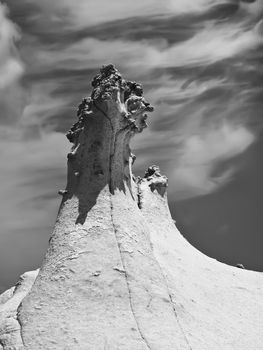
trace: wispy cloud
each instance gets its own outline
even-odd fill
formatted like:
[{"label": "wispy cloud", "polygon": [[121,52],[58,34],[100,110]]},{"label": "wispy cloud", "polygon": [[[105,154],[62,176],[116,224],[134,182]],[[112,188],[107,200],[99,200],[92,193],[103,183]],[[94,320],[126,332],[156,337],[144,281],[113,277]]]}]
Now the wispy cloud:
[{"label": "wispy cloud", "polygon": [[[175,79],[171,76],[167,75],[164,75],[159,79],[155,82],[155,87],[149,90],[149,94],[152,100],[152,103],[157,104],[164,102],[171,102],[175,105],[179,106],[196,98],[209,91],[214,88],[222,88],[228,85],[227,80],[223,77],[215,77],[202,80],[196,73],[195,76],[186,77],[182,77]],[[172,108],[177,109],[175,106]]]},{"label": "wispy cloud", "polygon": [[[22,113],[18,122],[19,126],[26,132],[33,127],[33,133],[36,133],[31,135],[34,139],[38,137],[37,130],[41,131],[47,120],[53,116],[57,114],[61,113],[67,102],[66,98],[57,96],[53,96],[54,92],[58,86],[55,81],[50,80],[50,81],[39,82],[34,82],[31,87],[28,91],[28,102],[25,107]],[[53,128],[57,125],[53,124]],[[30,136],[27,132],[28,138]]]},{"label": "wispy cloud", "polygon": [[[7,234],[11,231],[26,227],[49,226],[48,216],[51,213],[42,209],[43,202],[46,208],[48,203],[52,205],[57,197],[57,190],[54,178],[58,178],[60,183],[64,182],[65,174],[65,152],[67,152],[69,146],[64,135],[56,133],[43,134],[36,139],[22,140],[20,133],[14,130],[13,134],[6,138],[0,140],[1,150],[1,159],[4,166],[1,171],[0,180],[0,196],[4,200],[4,204],[1,208],[0,218],[2,223],[2,234]],[[51,197],[47,201],[47,195]]]},{"label": "wispy cloud", "polygon": [[215,174],[215,169],[226,161],[243,153],[252,143],[255,139],[254,135],[247,129],[242,126],[236,126],[224,123],[217,128],[210,130],[204,130],[204,134],[194,135],[185,139],[182,143],[176,156],[175,163],[173,167],[173,176],[172,181],[174,186],[170,191],[176,193],[177,200],[207,194],[217,190],[231,179],[237,169],[234,164],[222,169],[220,172]]},{"label": "wispy cloud", "polygon": [[[58,1],[46,0],[36,4],[31,0],[27,0],[26,3],[31,3],[40,8],[38,19],[45,18],[52,23],[55,24],[59,22],[67,28],[75,29],[79,29],[106,22],[122,19],[136,17],[146,17],[156,15],[163,15],[170,16],[174,14],[179,15],[193,13],[202,13],[206,12],[216,4],[211,0],[167,0],[161,3],[155,0],[143,0],[145,1],[135,0],[130,2],[119,0],[115,0],[110,3],[110,6],[106,0],[98,0],[95,2],[91,0],[78,0],[75,2],[68,0],[56,0]],[[226,0],[217,0],[216,5],[230,3]],[[62,17],[64,23],[61,22]]]},{"label": "wispy cloud", "polygon": [[194,66],[212,64],[221,60],[232,58],[256,47],[263,43],[263,37],[253,28],[249,30],[246,30],[239,26],[233,25],[217,25],[215,26],[207,25],[202,31],[198,32],[193,38],[167,49],[162,55],[162,65],[167,66],[183,67],[188,65],[192,65]]},{"label": "wispy cloud", "polygon": [[211,0],[169,0],[169,5],[168,5],[171,10],[177,14],[201,13],[204,13],[208,11],[212,8],[219,5],[225,4],[229,4],[231,2],[228,0],[219,0],[215,1]]},{"label": "wispy cloud", "polygon": [[7,128],[0,139],[1,156],[0,189],[1,206],[0,217],[1,224],[0,241],[0,274],[1,282],[6,284],[4,289],[15,282],[20,274],[26,270],[38,267],[47,246],[49,235],[52,229],[60,200],[57,191],[65,185],[65,171],[66,165],[65,154],[68,150],[69,145],[64,135],[57,133],[38,133],[35,139],[23,137],[20,130]]},{"label": "wispy cloud", "polygon": [[20,35],[19,31],[15,24],[8,18],[8,9],[0,2],[0,73],[1,77],[0,82],[0,110],[1,108],[0,119],[1,122],[8,123],[17,119],[23,107],[23,93],[18,82],[24,71],[24,66],[19,56],[18,51],[14,43],[19,39]]},{"label": "wispy cloud", "polygon": [[15,41],[19,39],[19,32],[17,27],[8,19],[7,14],[8,13],[7,9],[4,5],[0,3],[0,30],[1,34],[0,39],[0,72],[1,76],[0,87],[1,90],[9,86],[13,83],[16,82],[23,72],[23,65],[21,61],[18,56],[17,50],[15,46]]},{"label": "wispy cloud", "polygon": [[127,40],[100,40],[88,37],[71,44],[63,48],[56,49],[56,47],[44,48],[35,53],[35,58],[40,66],[44,69],[55,63],[55,64],[64,69],[87,69],[94,68],[106,62],[113,62],[117,65],[123,67],[129,71],[139,75],[143,72],[155,69],[175,67],[179,68],[205,66],[209,65],[244,54],[248,51],[254,49],[263,44],[263,37],[260,31],[261,26],[258,24],[256,28],[246,29],[239,25],[235,24],[213,25],[211,23],[206,25],[191,38],[182,42],[171,45],[164,39],[155,41],[154,43],[150,40],[131,41]]},{"label": "wispy cloud", "polygon": [[[16,44],[20,38],[20,32],[17,26],[9,19],[7,8],[0,3],[0,72],[1,76],[0,87],[0,152],[1,158],[0,187],[1,208],[0,212],[1,228],[0,239],[1,245],[0,260],[0,277],[13,275],[21,265],[20,260],[21,249],[26,251],[30,245],[33,249],[30,256],[37,260],[39,251],[36,246],[37,232],[49,231],[52,224],[50,218],[54,217],[58,203],[56,185],[64,185],[65,171],[65,153],[68,147],[68,143],[62,134],[51,132],[45,133],[41,127],[42,120],[48,117],[51,109],[56,112],[58,105],[62,106],[58,97],[55,101],[50,94],[55,86],[41,84],[41,86],[35,85],[31,94],[22,86],[21,79],[25,73],[25,66],[19,54]],[[16,254],[10,256],[8,249],[11,245]]]},{"label": "wispy cloud", "polygon": [[[104,23],[116,21],[131,18],[148,18],[152,16],[158,17],[169,18],[173,16],[199,16],[212,14],[213,18],[217,11],[220,17],[220,11],[229,12],[230,17],[235,12],[252,16],[258,16],[262,10],[262,5],[260,0],[250,3],[236,0],[167,0],[163,2],[159,2],[155,0],[147,0],[143,1],[137,0],[130,2],[118,0],[114,0],[109,4],[107,0],[99,0],[95,2],[91,0],[78,0],[74,2],[67,0],[59,0],[55,1],[49,0],[42,1],[37,3],[32,0],[26,0],[22,4],[14,4],[16,0],[8,0],[11,6],[22,9],[26,8],[31,10],[28,16],[32,15],[32,19],[38,21],[38,29],[45,28],[47,32],[52,31],[52,26],[57,29],[61,28],[68,33],[73,31],[87,28]],[[234,7],[236,11],[231,11]]]},{"label": "wispy cloud", "polygon": [[75,2],[68,0],[56,0],[58,1],[46,0],[36,4],[33,0],[26,0],[26,4],[32,4],[38,8],[38,18],[41,26],[45,17],[48,22],[55,24],[60,23],[65,28],[73,30],[84,28],[101,23],[125,18],[149,15],[153,15],[162,13],[164,8],[168,5],[159,3],[155,0],[147,0],[143,1],[136,0],[132,2],[125,2],[121,0],[113,0],[109,6],[107,0],[98,0],[95,2],[91,0],[78,0]]},{"label": "wispy cloud", "polygon": [[240,8],[240,12],[244,12],[255,17],[259,17],[262,15],[263,9],[263,4],[261,0],[250,1],[240,0],[239,4]]}]

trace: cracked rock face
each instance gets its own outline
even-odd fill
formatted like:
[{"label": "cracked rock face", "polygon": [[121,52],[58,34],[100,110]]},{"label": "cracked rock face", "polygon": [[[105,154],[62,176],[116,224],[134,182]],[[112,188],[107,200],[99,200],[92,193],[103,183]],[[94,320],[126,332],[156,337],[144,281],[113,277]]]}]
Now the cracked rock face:
[{"label": "cracked rock face", "polygon": [[225,265],[205,256],[188,244],[176,229],[168,208],[166,191],[167,179],[156,165],[149,167],[144,177],[135,179],[131,170],[135,157],[130,151],[129,140],[146,127],[147,113],[154,110],[143,96],[141,84],[125,81],[113,65],[104,66],[92,82],[93,90],[90,98],[84,98],[77,111],[78,120],[66,134],[73,147],[68,156],[68,175],[66,188],[58,192],[62,195],[62,201],[48,250],[40,270],[25,275],[17,286],[0,296],[0,349],[9,350],[87,350],[143,350],[147,349],[158,350],[194,349],[203,350],[259,349],[263,346],[262,325],[263,306],[262,301],[263,278],[261,274]]}]

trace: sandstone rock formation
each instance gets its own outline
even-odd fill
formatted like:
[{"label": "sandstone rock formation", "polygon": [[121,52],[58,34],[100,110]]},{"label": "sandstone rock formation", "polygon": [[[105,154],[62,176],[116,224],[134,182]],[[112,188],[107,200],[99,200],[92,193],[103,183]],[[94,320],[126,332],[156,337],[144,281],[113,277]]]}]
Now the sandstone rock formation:
[{"label": "sandstone rock formation", "polygon": [[79,107],[78,119],[66,136],[73,144],[72,150],[68,155],[68,174],[66,190],[61,190],[62,201],[48,250],[40,270],[23,275],[18,285],[0,296],[0,349],[7,350],[146,350],[189,350],[258,350],[263,348],[263,275],[259,273],[225,265],[204,255],[191,246],[176,229],[168,208],[166,191],[167,179],[156,166],[149,167],[143,178],[134,178],[131,170],[134,159],[129,146],[130,137],[146,128],[146,111],[151,112],[153,107],[144,99],[142,88],[139,84],[125,81],[112,65],[108,65],[92,80],[93,91],[90,98],[83,100]]}]

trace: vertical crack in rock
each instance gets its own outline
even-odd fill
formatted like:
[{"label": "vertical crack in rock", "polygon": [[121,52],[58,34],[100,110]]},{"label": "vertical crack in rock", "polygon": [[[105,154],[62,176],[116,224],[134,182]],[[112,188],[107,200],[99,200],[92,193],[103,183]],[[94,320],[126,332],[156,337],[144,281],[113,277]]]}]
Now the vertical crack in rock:
[{"label": "vertical crack in rock", "polygon": [[97,104],[95,100],[93,102],[95,107],[96,107],[98,111],[100,111],[105,118],[109,121],[110,126],[113,132],[113,126],[111,120],[105,111],[102,110]]},{"label": "vertical crack in rock", "polygon": [[[139,177],[137,179],[138,188],[139,208],[142,209],[143,205],[143,191],[141,187],[144,180],[148,182],[147,183],[151,191],[158,191],[159,195],[164,196],[168,185],[168,180],[166,176],[162,175],[158,166],[152,165],[146,171],[143,179]],[[163,278],[169,299],[170,304],[172,308],[176,321],[181,331],[186,343],[190,350],[192,350],[192,348],[184,330],[183,326],[182,326],[177,313],[176,308],[176,304],[173,300],[172,294],[171,294],[167,278],[165,274],[161,265],[155,255],[153,249],[153,256]]]},{"label": "vertical crack in rock", "polygon": [[140,178],[142,177],[138,177],[136,178],[137,190],[137,204],[139,209],[142,209],[142,195],[143,195],[141,190],[140,183],[142,179]]},{"label": "vertical crack in rock", "polygon": [[[125,81],[112,64],[102,68],[99,74],[93,79],[92,86],[94,88],[90,99],[84,99],[82,103],[79,107],[79,120],[71,129],[67,135],[70,141],[77,145],[81,137],[81,133],[91,136],[87,131],[90,127],[86,119],[92,116],[98,120],[99,114],[109,122],[110,132],[105,126],[104,129],[108,131],[108,135],[102,133],[98,135],[104,139],[108,138],[108,147],[103,150],[106,155],[104,160],[108,159],[108,164],[102,165],[105,173],[105,178],[104,187],[107,183],[110,194],[110,217],[120,261],[123,269],[129,303],[129,308],[141,339],[148,349],[151,349],[149,343],[142,331],[133,304],[132,298],[132,293],[122,251],[121,244],[118,239],[117,229],[114,220],[113,206],[114,206],[112,199],[116,191],[126,194],[128,189],[131,199],[136,203],[132,187],[132,180],[131,165],[136,157],[131,154],[129,146],[130,138],[135,134],[140,132],[147,126],[146,121],[147,116],[145,112],[151,112],[153,109],[143,96],[143,91],[140,85],[134,82]],[[83,147],[83,152],[89,153],[93,141],[87,139],[87,146]],[[94,163],[101,157],[94,154],[92,160],[93,164],[89,164],[90,168],[94,167]],[[96,183],[98,180],[92,177],[90,179]],[[91,180],[88,186],[92,186]],[[79,155],[82,152],[80,147]],[[69,193],[73,192],[70,188]],[[83,162],[83,158],[79,160]],[[84,224],[84,220],[80,223]]]},{"label": "vertical crack in rock", "polygon": [[132,297],[132,293],[129,284],[128,275],[125,266],[123,256],[120,245],[117,238],[117,231],[116,227],[114,223],[113,213],[113,209],[112,198],[111,200],[111,217],[113,228],[117,246],[119,251],[119,254],[122,266],[121,266],[124,272],[127,288],[129,298],[130,308],[131,311],[137,327],[137,329],[143,341],[147,347],[147,348],[151,350],[151,348],[149,344],[140,327],[135,311],[133,306]]},{"label": "vertical crack in rock", "polygon": [[175,305],[177,304],[173,301],[173,298],[169,288],[168,282],[163,270],[157,258],[155,258],[155,260],[158,266],[163,277],[169,298],[170,303],[174,313],[176,321],[179,327],[186,342],[189,347],[189,350],[193,350],[188,339],[184,330],[183,326],[182,326],[177,313]]},{"label": "vertical crack in rock", "polygon": [[25,346],[25,344],[23,334],[23,328],[21,320],[20,321],[19,311],[22,305],[22,303],[20,303],[17,309],[16,319],[18,323],[20,331],[21,342],[22,342],[24,348]]},{"label": "vertical crack in rock", "polygon": [[[119,135],[127,130],[129,132],[130,128],[130,124],[127,125],[119,130],[114,134],[114,129],[110,118],[107,113],[106,113],[99,107],[95,104],[96,108],[104,115],[109,122],[113,133],[113,139],[112,141],[113,147],[111,147],[111,152],[109,160],[109,178],[110,200],[110,209],[111,221],[118,250],[121,263],[121,268],[124,272],[124,276],[126,284],[129,299],[130,309],[136,324],[139,333],[142,340],[145,344],[147,348],[151,350],[151,348],[149,344],[140,327],[133,305],[132,297],[132,293],[129,284],[128,276],[123,257],[122,249],[117,237],[117,229],[114,222],[113,211],[113,206],[112,197],[114,194],[113,171],[113,166],[114,158],[117,146],[118,138]],[[130,194],[134,200],[134,197],[131,189],[129,185]]]}]

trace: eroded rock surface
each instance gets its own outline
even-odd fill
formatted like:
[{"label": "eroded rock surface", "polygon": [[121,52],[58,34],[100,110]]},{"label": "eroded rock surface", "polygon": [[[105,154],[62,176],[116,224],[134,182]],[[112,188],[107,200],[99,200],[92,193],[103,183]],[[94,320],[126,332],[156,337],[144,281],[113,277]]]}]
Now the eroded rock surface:
[{"label": "eroded rock surface", "polygon": [[21,331],[21,326],[19,322],[18,312],[20,303],[29,292],[35,280],[39,270],[24,273],[20,278],[18,282],[15,287],[13,287],[5,292],[0,296],[0,349],[9,350],[17,350],[24,349],[22,336]]},{"label": "eroded rock surface", "polygon": [[104,66],[92,82],[93,90],[90,98],[84,98],[77,111],[78,119],[66,136],[73,145],[68,157],[68,175],[66,188],[60,191],[62,201],[48,250],[39,272],[29,273],[20,285],[4,293],[0,298],[0,349],[9,350],[84,350],[88,349],[95,350],[174,350],[179,349],[206,350],[259,350],[263,345],[263,305],[262,301],[263,279],[262,274],[225,265],[203,255],[189,244],[178,232],[170,215],[166,191],[168,181],[157,166],[149,167],[143,178],[134,178],[131,168],[135,158],[130,149],[129,143],[131,138],[146,127],[147,112],[154,110],[143,96],[141,84],[125,81],[113,65]]}]

